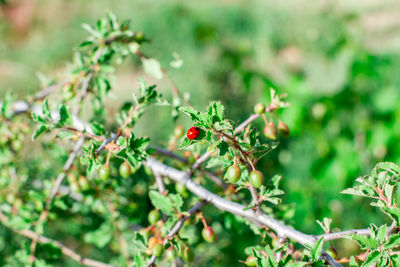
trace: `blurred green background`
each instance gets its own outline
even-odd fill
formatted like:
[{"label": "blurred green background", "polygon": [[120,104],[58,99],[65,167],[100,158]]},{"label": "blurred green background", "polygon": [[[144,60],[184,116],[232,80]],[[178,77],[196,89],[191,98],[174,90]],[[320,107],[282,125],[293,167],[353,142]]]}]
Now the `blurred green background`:
[{"label": "blurred green background", "polygon": [[[367,174],[378,161],[400,162],[400,2],[371,0],[365,1],[276,1],[237,0],[205,1],[162,1],[150,0],[136,1],[20,0],[14,5],[1,7],[0,28],[0,96],[10,89],[21,98],[40,90],[38,72],[50,77],[58,78],[73,55],[73,48],[88,36],[81,26],[82,22],[92,24],[109,10],[115,13],[121,19],[130,19],[133,30],[140,30],[152,39],[152,43],[143,46],[144,53],[160,60],[182,92],[189,92],[195,108],[204,109],[209,100],[220,100],[225,104],[229,118],[240,121],[251,114],[253,105],[258,101],[268,102],[269,87],[275,87],[279,93],[288,93],[291,106],[280,113],[280,118],[290,126],[291,136],[281,142],[280,146],[258,165],[268,178],[279,172],[283,175],[284,203],[295,205],[296,212],[291,222],[295,227],[308,233],[322,233],[314,221],[329,217],[333,218],[333,226],[343,229],[364,228],[372,222],[378,224],[385,223],[386,217],[362,199],[340,194],[341,190],[351,186],[356,177]],[[157,83],[160,90],[170,99],[170,86],[165,80],[157,81],[143,74],[138,59],[133,59],[120,67],[115,78],[116,90],[109,98],[110,108],[128,98],[137,87],[137,78],[142,75],[147,81]],[[137,132],[153,137],[153,143],[164,145],[169,138],[158,129],[173,129],[174,125],[166,108],[156,108],[150,120],[145,118]],[[184,61],[183,66],[177,70],[169,67],[173,52],[177,52]],[[188,127],[190,122],[182,117],[178,122]]]}]

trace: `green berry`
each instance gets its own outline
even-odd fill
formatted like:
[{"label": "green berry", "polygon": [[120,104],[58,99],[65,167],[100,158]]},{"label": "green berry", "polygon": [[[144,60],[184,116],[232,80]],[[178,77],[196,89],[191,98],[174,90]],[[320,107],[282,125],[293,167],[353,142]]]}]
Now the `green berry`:
[{"label": "green berry", "polygon": [[247,267],[248,266],[254,267],[252,266],[257,266],[257,258],[255,256],[251,255],[246,259],[245,263]]},{"label": "green berry", "polygon": [[88,179],[84,176],[80,176],[78,181],[79,185],[80,188],[84,191],[88,190],[90,189],[90,185]]},{"label": "green berry", "polygon": [[278,131],[283,135],[287,137],[288,135],[289,137],[290,132],[289,127],[284,123],[280,121],[279,120],[278,127]]},{"label": "green berry", "polygon": [[328,249],[327,248],[326,253],[332,257],[334,259],[338,258],[337,257],[337,252],[335,248],[332,247]]},{"label": "green berry", "polygon": [[18,152],[22,149],[23,143],[20,139],[16,139],[12,141],[11,144],[12,149],[16,152]]},{"label": "green berry", "polygon": [[159,257],[163,254],[164,250],[164,248],[162,244],[155,244],[152,250],[154,256],[155,255],[157,257]]},{"label": "green berry", "polygon": [[250,173],[250,182],[254,187],[259,188],[261,187],[264,181],[264,179],[263,175],[260,171],[254,170]]},{"label": "green berry", "polygon": [[254,107],[254,109],[253,107],[255,113],[258,114],[263,114],[265,111],[265,105],[262,103],[257,103]]},{"label": "green berry", "polygon": [[174,249],[173,251],[172,247],[170,250],[169,248],[166,252],[166,256],[167,260],[172,261],[176,258],[176,253]]},{"label": "green berry", "polygon": [[154,224],[161,218],[160,213],[158,210],[154,210],[150,211],[148,215],[148,219],[149,223],[153,225]]},{"label": "green berry", "polygon": [[236,183],[239,179],[241,175],[241,170],[239,166],[235,164],[234,164],[227,169],[226,173],[226,177],[230,183]]},{"label": "green berry", "polygon": [[187,262],[192,262],[194,260],[195,256],[193,251],[188,247],[186,247],[183,252],[183,259]]},{"label": "green berry", "polygon": [[108,180],[110,178],[111,170],[110,166],[108,165],[104,165],[101,169],[100,167],[99,174],[99,178],[104,181]]},{"label": "green berry", "polygon": [[188,192],[186,186],[184,184],[177,182],[176,184],[175,182],[175,187],[176,191],[184,197],[188,197]]},{"label": "green berry", "polygon": [[215,238],[215,236],[212,228],[210,227],[205,227],[207,228],[203,228],[202,232],[202,236],[205,241],[211,243],[213,243]]},{"label": "green berry", "polygon": [[268,138],[272,140],[276,140],[277,136],[277,131],[274,123],[273,122],[269,122],[265,125],[264,130],[264,135]]},{"label": "green berry", "polygon": [[131,172],[131,164],[130,166],[129,162],[125,161],[126,162],[123,162],[120,166],[119,170],[120,176],[124,178],[128,178],[130,176]]}]

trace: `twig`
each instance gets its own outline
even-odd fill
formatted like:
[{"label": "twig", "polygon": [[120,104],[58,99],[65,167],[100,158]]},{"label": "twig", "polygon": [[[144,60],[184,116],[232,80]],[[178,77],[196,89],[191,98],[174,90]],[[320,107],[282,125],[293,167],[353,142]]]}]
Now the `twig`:
[{"label": "twig", "polygon": [[164,155],[169,157],[172,158],[176,159],[186,164],[188,163],[188,160],[185,158],[178,155],[172,151],[156,146],[152,145],[149,145],[148,148],[153,149],[154,149],[156,153]]},{"label": "twig", "polygon": [[369,235],[370,235],[370,233],[369,229],[355,229],[353,230],[349,230],[338,232],[333,233],[329,233],[317,236],[317,239],[319,239],[322,237],[324,237],[324,241],[330,241],[340,239],[346,236],[354,234]]},{"label": "twig", "polygon": [[10,228],[14,232],[31,239],[36,239],[40,243],[50,243],[54,246],[60,249],[63,254],[71,258],[80,264],[85,266],[98,267],[115,267],[112,265],[108,264],[92,259],[81,256],[71,249],[67,247],[60,242],[40,235],[38,236],[36,232],[27,229],[23,230],[16,230],[11,228],[8,224],[8,218],[4,214],[0,212],[0,221],[6,226]]}]

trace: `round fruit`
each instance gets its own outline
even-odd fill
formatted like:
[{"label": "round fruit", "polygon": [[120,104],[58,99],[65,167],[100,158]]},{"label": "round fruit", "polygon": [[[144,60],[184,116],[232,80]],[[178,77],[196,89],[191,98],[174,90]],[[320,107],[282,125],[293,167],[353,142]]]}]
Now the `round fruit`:
[{"label": "round fruit", "polygon": [[197,127],[192,127],[188,129],[187,134],[187,138],[191,140],[195,139],[199,136],[200,132],[200,129]]},{"label": "round fruit", "polygon": [[188,247],[186,247],[183,252],[183,259],[187,262],[191,262],[193,261],[195,256],[193,251]]},{"label": "round fruit", "polygon": [[131,172],[131,166],[129,162],[125,161],[126,162],[123,162],[120,166],[119,170],[120,176],[124,178],[128,178],[130,176]]},{"label": "round fruit", "polygon": [[210,243],[214,242],[215,236],[212,228],[210,227],[205,227],[207,228],[203,228],[202,232],[202,236],[205,241]]},{"label": "round fruit", "polygon": [[188,196],[188,192],[186,186],[184,184],[177,182],[176,184],[175,182],[175,187],[176,191],[182,195],[182,196],[186,197]]},{"label": "round fruit", "polygon": [[257,266],[257,258],[255,256],[251,255],[246,259],[245,263],[247,267],[248,266]]},{"label": "round fruit", "polygon": [[70,184],[78,182],[77,181],[76,175],[75,175],[72,173],[68,173],[67,177],[68,181]]},{"label": "round fruit", "polygon": [[110,176],[111,172],[111,169],[109,165],[104,165],[101,169],[100,167],[99,174],[99,178],[104,181],[108,180]]},{"label": "round fruit", "polygon": [[169,248],[166,252],[166,257],[169,261],[173,261],[176,257],[176,253],[174,249],[173,251],[172,247],[170,250]]},{"label": "round fruit", "polygon": [[259,188],[260,188],[264,181],[264,179],[263,175],[260,171],[254,170],[250,173],[250,182],[254,187]]},{"label": "round fruit", "polygon": [[80,176],[78,181],[80,188],[84,191],[88,190],[89,188],[90,190],[90,185],[86,177],[84,176]]},{"label": "round fruit", "polygon": [[175,127],[174,132],[175,137],[178,138],[182,137],[184,133],[184,130],[182,126],[180,125],[179,125]]},{"label": "round fruit", "polygon": [[23,143],[20,139],[16,139],[12,141],[11,144],[12,149],[16,152],[20,151],[22,149]]},{"label": "round fruit", "polygon": [[154,224],[161,218],[160,214],[158,210],[154,210],[150,211],[148,215],[148,219],[149,223],[153,225]]},{"label": "round fruit", "polygon": [[163,253],[164,249],[163,245],[158,243],[158,244],[155,245],[152,250],[154,256],[155,255],[156,257],[160,257]]},{"label": "round fruit", "polygon": [[279,121],[278,125],[278,129],[281,134],[287,137],[288,135],[289,137],[290,132],[289,127],[284,123],[280,121]]},{"label": "round fruit", "polygon": [[257,103],[254,107],[254,112],[257,114],[263,114],[265,111],[265,105],[262,103]]},{"label": "round fruit", "polygon": [[159,240],[154,236],[153,236],[149,238],[148,243],[148,247],[149,249],[153,249],[154,246],[159,243]]},{"label": "round fruit", "polygon": [[272,140],[276,140],[277,136],[277,133],[275,125],[273,122],[268,122],[265,126],[264,131],[264,135],[268,138]]},{"label": "round fruit", "polygon": [[228,168],[226,172],[226,176],[229,182],[232,183],[236,183],[239,179],[241,175],[241,170],[239,166],[235,164]]},{"label": "round fruit", "polygon": [[334,259],[338,258],[337,257],[337,252],[335,248],[332,247],[328,249],[327,248],[326,253],[332,257]]}]

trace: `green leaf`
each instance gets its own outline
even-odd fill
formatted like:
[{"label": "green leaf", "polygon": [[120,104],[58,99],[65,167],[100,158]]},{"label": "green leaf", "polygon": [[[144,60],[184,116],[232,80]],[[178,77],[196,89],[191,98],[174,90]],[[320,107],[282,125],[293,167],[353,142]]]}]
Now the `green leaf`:
[{"label": "green leaf", "polygon": [[392,265],[393,266],[400,266],[400,255],[395,254],[395,255],[390,256],[390,258],[389,258]]},{"label": "green leaf", "polygon": [[397,225],[400,225],[400,208],[396,207],[383,207],[380,209],[388,214],[396,221]]},{"label": "green leaf", "polygon": [[195,110],[194,108],[185,106],[182,106],[178,107],[178,110],[184,113],[185,113],[190,116],[190,118],[194,121],[199,121],[201,116],[201,113]]},{"label": "green leaf", "polygon": [[268,256],[268,260],[267,265],[268,266],[276,267],[277,266],[277,262],[271,249],[268,244],[265,248],[265,252],[266,252]]},{"label": "green leaf", "polygon": [[143,67],[145,72],[150,75],[156,78],[157,79],[161,79],[163,78],[163,74],[162,70],[161,65],[156,59],[151,58],[147,59],[145,58],[141,61],[143,61]]},{"label": "green leaf", "polygon": [[351,256],[350,258],[349,265],[351,267],[359,267],[358,263],[357,262],[354,257],[355,256]]},{"label": "green leaf", "polygon": [[93,244],[99,248],[102,248],[110,242],[112,238],[113,230],[112,224],[106,221],[97,229],[95,231],[89,232],[84,235],[84,241],[88,243]]},{"label": "green leaf", "polygon": [[390,236],[388,241],[385,245],[384,243],[384,249],[389,249],[393,248],[397,246],[400,246],[400,233],[396,233],[398,234],[394,234]]},{"label": "green leaf", "polygon": [[82,28],[83,28],[87,31],[92,35],[97,38],[101,38],[102,37],[100,33],[93,28],[93,27],[88,24],[84,23],[83,25],[82,23]]},{"label": "green leaf", "polygon": [[379,251],[373,251],[373,252],[369,254],[365,261],[363,262],[361,266],[364,267],[374,266],[375,263],[379,262],[381,256]]},{"label": "green leaf", "polygon": [[50,120],[51,120],[51,114],[48,103],[48,99],[45,99],[45,100],[42,105],[42,112],[43,116]]},{"label": "green leaf", "polygon": [[384,225],[383,225],[379,228],[376,239],[377,239],[378,243],[380,244],[384,242],[387,232],[387,228],[386,224]]},{"label": "green leaf", "polygon": [[61,105],[61,106],[59,110],[59,117],[60,115],[59,123],[61,126],[61,127],[65,125],[65,124],[70,125],[73,123],[72,120],[72,116],[68,111],[65,105]]},{"label": "green leaf", "polygon": [[368,249],[375,250],[378,246],[378,241],[370,237],[363,235],[352,235],[351,238],[358,243],[359,246],[363,249]]},{"label": "green leaf", "polygon": [[174,214],[174,210],[173,205],[171,201],[168,197],[163,195],[160,193],[156,191],[150,191],[149,195],[151,202],[153,205],[153,206],[157,208],[163,212],[167,215],[170,216]]},{"label": "green leaf", "polygon": [[314,261],[318,261],[321,256],[323,247],[323,243],[324,243],[323,237],[321,237],[318,241],[317,240],[311,249],[310,252],[311,252],[311,256],[313,260]]},{"label": "green leaf", "polygon": [[33,135],[33,140],[34,140],[43,133],[47,131],[49,128],[49,127],[43,124],[39,124],[41,125],[38,125]]}]

